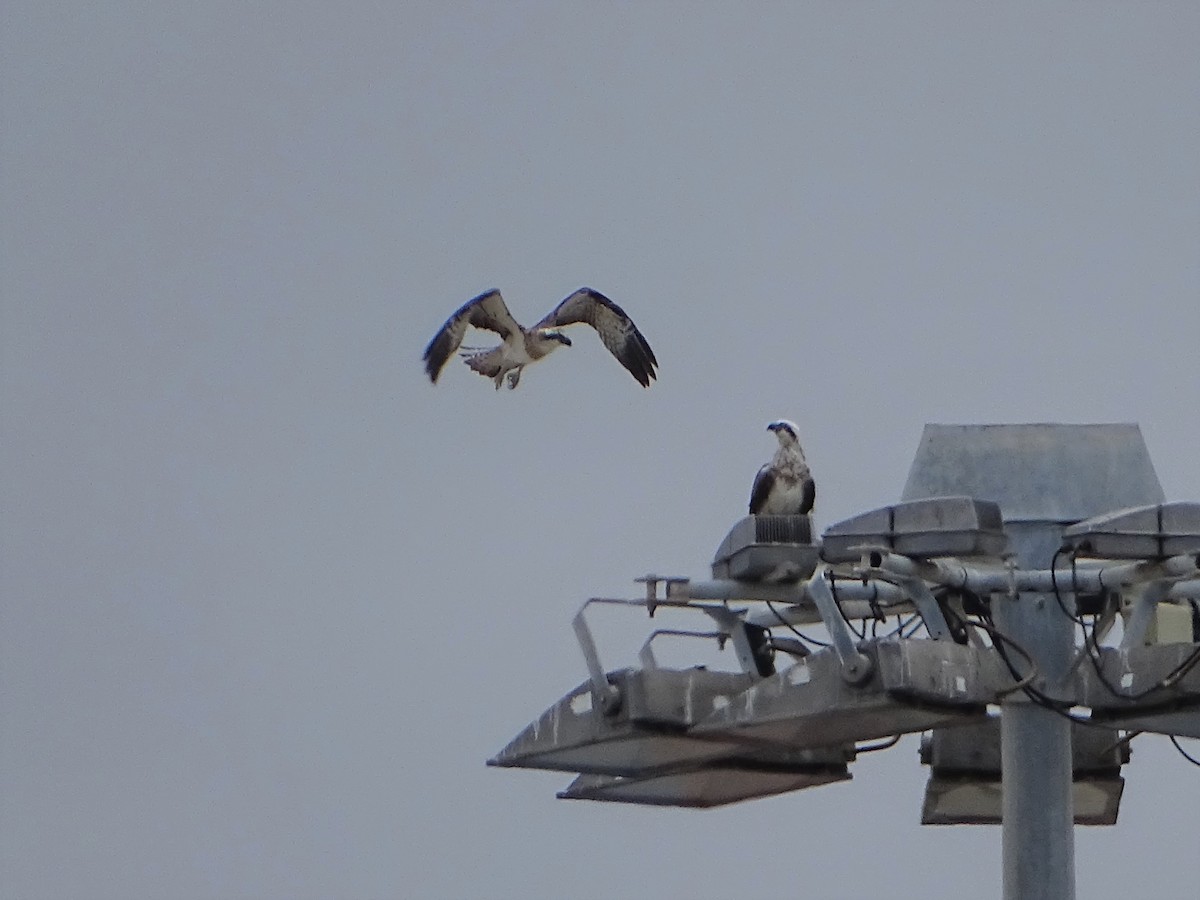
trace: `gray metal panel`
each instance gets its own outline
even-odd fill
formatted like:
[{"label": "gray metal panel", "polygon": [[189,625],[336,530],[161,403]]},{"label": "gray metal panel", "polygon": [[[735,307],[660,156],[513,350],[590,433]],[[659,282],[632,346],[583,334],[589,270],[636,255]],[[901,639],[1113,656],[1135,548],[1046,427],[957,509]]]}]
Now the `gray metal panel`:
[{"label": "gray metal panel", "polygon": [[[1200,665],[1196,664],[1196,654],[1200,652],[1200,645],[1185,643],[1117,648],[1102,648],[1099,655],[1099,665],[1103,678],[1092,665],[1081,666],[1083,683],[1082,702],[1092,708],[1094,718],[1125,728],[1200,738]],[[1169,686],[1159,687],[1166,680]]]},{"label": "gray metal panel", "polygon": [[[1002,793],[1000,777],[988,780],[969,775],[932,775],[928,782],[922,810],[921,825],[1002,825]],[[1074,825],[1091,826],[1116,825],[1118,817],[1119,805],[1124,786],[1124,778],[1116,777],[1087,777],[1074,781],[1071,786]]]},{"label": "gray metal panel", "polygon": [[1012,676],[994,650],[939,641],[919,640],[888,640],[875,644],[881,686],[895,698],[934,705],[984,705],[995,701],[997,693],[1012,685]]},{"label": "gray metal panel", "polygon": [[[983,665],[938,662],[936,653],[906,653],[900,647],[876,656],[875,676],[855,687],[845,681],[838,655],[830,649],[821,650],[736,697],[693,728],[690,734],[724,740],[766,741],[796,747],[817,747],[925,730],[935,726],[979,721],[993,692],[979,684],[986,676]],[[937,695],[937,705],[921,701]],[[969,656],[971,649],[954,647]],[[934,642],[911,641],[928,646]]]},{"label": "gray metal panel", "polygon": [[750,515],[738,521],[719,545],[712,563],[713,578],[749,581],[793,582],[812,574],[818,562],[818,549],[813,545],[811,518],[807,516],[758,516]]},{"label": "gray metal panel", "polygon": [[[935,729],[921,744],[921,761],[932,769],[922,812],[922,824],[1001,824],[1003,804],[1001,786],[1002,753],[1000,721],[992,720],[984,724],[950,729]],[[1071,788],[1075,825],[1115,825],[1124,784],[1119,774],[1121,765],[1129,760],[1128,744],[1120,742],[1117,730],[1072,725],[1070,729],[1073,784]]]},{"label": "gray metal panel", "polygon": [[999,508],[994,502],[965,496],[946,496],[908,501],[863,513],[835,524],[825,531],[822,538],[822,558],[831,563],[849,562],[858,560],[863,546],[884,547],[908,556],[930,558],[935,557],[998,556],[1006,549],[1007,541]]},{"label": "gray metal panel", "polygon": [[926,424],[902,496],[904,500],[963,494],[1000,503],[1005,520],[1045,520],[1071,523],[1115,509],[1163,502],[1163,492],[1137,424],[1023,424],[967,425]]},{"label": "gray metal panel", "polygon": [[[991,719],[985,723],[947,729],[935,729],[921,741],[921,761],[932,768],[938,776],[971,774],[981,778],[1001,777],[1001,725],[999,719]],[[1089,725],[1071,724],[1073,777],[1078,778],[1088,775],[1116,775],[1123,764],[1129,761],[1129,745],[1120,741],[1118,731]]]},{"label": "gray metal panel", "polygon": [[1085,555],[1113,559],[1121,558],[1132,559],[1163,558],[1200,551],[1200,502],[1174,502],[1114,511],[1082,521],[1064,530],[1063,543]]},{"label": "gray metal panel", "polygon": [[712,808],[744,800],[768,796],[851,779],[844,763],[838,765],[803,767],[794,770],[748,767],[726,763],[718,763],[693,770],[639,778],[625,778],[596,775],[581,775],[557,796],[561,799],[581,799],[649,805],[694,808]]},{"label": "gray metal panel", "polygon": [[1194,738],[1200,739],[1200,706],[1177,711],[1143,715],[1123,715],[1113,718],[1097,716],[1098,721],[1109,721],[1123,729]]},{"label": "gray metal panel", "polygon": [[748,676],[695,669],[684,670],[650,669],[610,672],[607,679],[619,689],[621,702],[615,714],[608,715],[593,706],[591,681],[585,682],[553,705],[490,760],[488,765],[624,775],[636,775],[719,757],[740,749],[736,744],[698,741],[683,734],[688,725],[728,702],[752,683]]}]

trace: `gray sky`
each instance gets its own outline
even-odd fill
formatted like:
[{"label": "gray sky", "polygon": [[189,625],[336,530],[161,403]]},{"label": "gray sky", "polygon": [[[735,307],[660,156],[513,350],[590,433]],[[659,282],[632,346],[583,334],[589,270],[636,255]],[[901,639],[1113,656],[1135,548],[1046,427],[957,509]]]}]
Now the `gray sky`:
[{"label": "gray sky", "polygon": [[[3,190],[0,691],[0,895],[13,898],[562,898],[789,896],[999,896],[1000,829],[919,827],[924,779],[913,738],[854,764],[852,782],[702,813],[556,801],[569,776],[485,769],[483,761],[585,675],[569,619],[587,595],[636,593],[633,577],[652,571],[701,576],[774,444],[763,426],[780,415],[796,419],[819,482],[818,527],[897,499],[924,422],[1140,421],[1169,499],[1200,499],[1200,365],[1200,7],[1193,3],[574,4],[54,3],[6,2],[0,20],[0,185]],[[661,381],[643,392],[586,332],[504,394],[455,362],[434,389],[419,367],[423,345],[455,306],[494,285],[528,324],[581,283],[601,289],[632,313],[661,360]],[[1161,738],[1137,740],[1118,827],[1076,830],[1080,897],[1193,897],[1200,776]],[[610,667],[628,664],[648,625],[634,615],[600,622],[601,648]]]}]

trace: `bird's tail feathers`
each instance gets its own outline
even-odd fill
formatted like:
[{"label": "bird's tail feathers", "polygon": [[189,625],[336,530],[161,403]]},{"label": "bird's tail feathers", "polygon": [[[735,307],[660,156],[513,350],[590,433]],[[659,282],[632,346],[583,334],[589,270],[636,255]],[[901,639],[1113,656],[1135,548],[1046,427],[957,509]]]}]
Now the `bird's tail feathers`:
[{"label": "bird's tail feathers", "polygon": [[465,362],[473,371],[490,378],[496,378],[501,372],[500,353],[495,350],[462,354]]}]

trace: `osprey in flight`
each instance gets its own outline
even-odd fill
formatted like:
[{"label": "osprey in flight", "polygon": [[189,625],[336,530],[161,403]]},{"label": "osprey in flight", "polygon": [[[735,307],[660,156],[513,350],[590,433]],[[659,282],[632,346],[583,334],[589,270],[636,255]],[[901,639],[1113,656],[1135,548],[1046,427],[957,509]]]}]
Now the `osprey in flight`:
[{"label": "osprey in flight", "polygon": [[754,480],[748,510],[754,515],[803,515],[811,512],[815,498],[815,484],[798,439],[798,428],[792,421],[778,420],[770,423],[767,428],[775,433],[779,446],[770,462],[761,467]]},{"label": "osprey in flight", "polygon": [[466,364],[475,371],[493,380],[497,391],[507,375],[509,389],[516,388],[524,367],[544,358],[561,345],[570,346],[572,341],[558,329],[571,324],[586,323],[596,330],[605,346],[642,386],[647,387],[655,377],[656,358],[647,341],[620,307],[595,290],[585,287],[573,292],[532,328],[526,329],[513,319],[498,289],[490,290],[467,302],[449,318],[429,343],[423,355],[426,372],[434,383],[451,355],[460,347],[468,326],[489,330],[501,335],[502,343],[494,348],[461,352]]}]

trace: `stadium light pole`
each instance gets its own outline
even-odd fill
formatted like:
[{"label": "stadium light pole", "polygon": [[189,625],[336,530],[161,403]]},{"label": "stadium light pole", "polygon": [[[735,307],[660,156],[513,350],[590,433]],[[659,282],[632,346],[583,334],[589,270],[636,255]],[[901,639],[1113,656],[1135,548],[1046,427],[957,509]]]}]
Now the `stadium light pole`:
[{"label": "stadium light pole", "polygon": [[[955,494],[996,499],[1001,505],[1014,562],[1022,569],[1051,569],[1066,526],[1112,509],[1164,502],[1164,496],[1137,425],[926,425],[902,497],[906,500]],[[1002,863],[1004,900],[1073,900],[1075,893],[1072,728],[1068,718],[1031,701],[1023,692],[1014,692],[1001,701]],[[997,626],[1031,655],[1040,675],[1032,687],[1052,697],[1070,695],[1063,690],[1075,650],[1073,623],[1058,606],[1061,595],[1033,592],[994,596],[993,613]],[[1076,599],[1068,594],[1064,601],[1073,606]]]},{"label": "stadium light pole", "polygon": [[[1141,731],[1200,737],[1200,503],[1167,503],[1137,425],[926,425],[899,503],[871,510],[830,526],[816,545],[808,517],[746,516],[727,534],[713,561],[711,582],[647,575],[645,599],[592,598],[580,609],[574,624],[589,676],[506,745],[489,765],[580,772],[560,798],[706,808],[848,779],[855,754],[887,747],[859,742],[926,731],[921,760],[932,768],[921,821],[926,824],[1002,824],[1003,900],[1074,900],[1074,826],[1115,824],[1129,739]],[[596,602],[643,608],[678,607],[706,617],[706,629],[657,628],[638,655],[643,668],[605,671],[583,613]],[[732,642],[741,672],[659,668],[648,642],[665,634]],[[907,619],[887,635],[852,630],[849,618],[919,617],[927,637],[915,638]],[[771,637],[771,627],[821,622],[830,642]],[[1125,618],[1121,647],[1098,645],[1118,613]],[[1080,649],[1074,643],[1084,610],[1096,618]],[[964,631],[969,625],[990,635],[990,645]],[[788,653],[792,663],[777,669],[774,652]],[[1070,713],[1071,707],[1090,708],[1090,721]],[[1064,553],[1072,562],[1062,573],[1054,565]],[[999,721],[986,710],[998,702]]]},{"label": "stadium light pole", "polygon": [[[1003,900],[1050,900],[1075,897],[1073,782],[1071,724],[1067,718],[1031,701],[1023,692],[1013,692],[1001,701],[1002,844]],[[1061,612],[1052,594],[1026,593],[992,602],[996,625],[1031,654],[1041,674],[1037,689],[1055,696],[1057,686],[1067,675],[1074,648],[1072,622]],[[1043,537],[1051,537],[1055,548],[1061,528],[1043,522],[1017,538],[1014,548],[1022,568],[1049,568],[1054,550],[1046,557]]]}]

